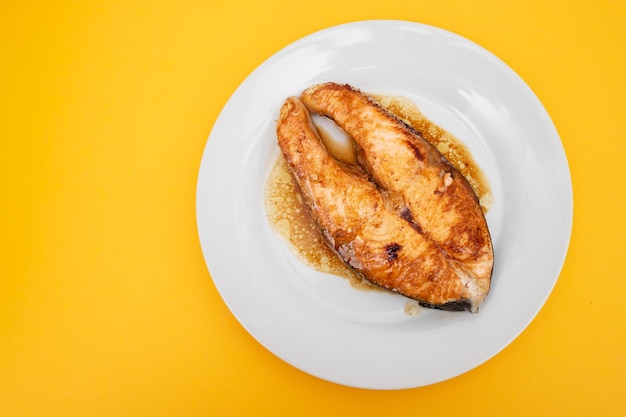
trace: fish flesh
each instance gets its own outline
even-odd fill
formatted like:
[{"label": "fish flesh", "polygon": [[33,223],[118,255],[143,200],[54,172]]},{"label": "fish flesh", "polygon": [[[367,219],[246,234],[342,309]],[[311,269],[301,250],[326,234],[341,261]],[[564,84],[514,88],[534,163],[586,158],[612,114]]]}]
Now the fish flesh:
[{"label": "fish flesh", "polygon": [[389,192],[397,194],[402,201],[399,214],[432,240],[475,281],[485,295],[489,291],[494,259],[492,240],[485,217],[475,192],[460,171],[441,155],[434,145],[423,138],[421,134],[382,107],[370,96],[349,85],[327,83],[314,86],[304,91],[301,98],[309,110],[328,117],[335,121],[356,143],[359,163],[372,177],[379,186]]},{"label": "fish flesh", "polygon": [[404,216],[398,215],[402,201],[395,193],[383,188],[371,179],[371,175],[361,167],[341,162],[333,157],[324,146],[311,118],[309,111],[298,97],[289,97],[281,107],[276,126],[278,144],[291,174],[300,190],[307,211],[319,228],[324,241],[345,263],[372,283],[416,300],[425,306],[453,310],[465,310],[476,311],[486,295],[484,287],[443,250],[431,237]]}]

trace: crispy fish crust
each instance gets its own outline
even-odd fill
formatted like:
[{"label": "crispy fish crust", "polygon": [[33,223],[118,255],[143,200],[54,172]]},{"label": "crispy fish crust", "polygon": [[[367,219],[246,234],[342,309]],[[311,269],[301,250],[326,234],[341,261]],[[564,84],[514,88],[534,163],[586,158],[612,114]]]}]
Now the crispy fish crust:
[{"label": "crispy fish crust", "polygon": [[384,109],[371,98],[351,86],[332,83],[327,83],[314,86],[304,91],[301,98],[305,105],[312,111],[331,118],[352,137],[358,146],[359,162],[381,187],[400,196],[404,203],[399,214],[414,224],[464,270],[470,275],[485,297],[489,290],[494,258],[491,238],[485,218],[476,195],[464,176],[417,132]]},{"label": "crispy fish crust", "polygon": [[292,175],[299,187],[309,213],[319,227],[328,245],[340,256],[343,261],[371,282],[416,300],[425,305],[438,308],[475,311],[486,295],[473,279],[430,238],[397,214],[396,203],[373,182],[369,180],[368,174],[358,167],[343,164],[331,156],[323,145],[306,108],[297,97],[289,97],[281,108],[276,128],[279,145]]}]

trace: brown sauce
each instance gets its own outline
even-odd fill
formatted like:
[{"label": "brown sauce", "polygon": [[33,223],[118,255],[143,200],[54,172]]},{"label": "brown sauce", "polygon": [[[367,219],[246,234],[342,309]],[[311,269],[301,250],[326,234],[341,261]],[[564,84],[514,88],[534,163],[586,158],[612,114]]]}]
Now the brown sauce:
[{"label": "brown sauce", "polygon": [[[353,287],[366,290],[378,289],[342,262],[332,249],[325,244],[319,230],[306,211],[299,189],[289,172],[284,158],[280,155],[277,159],[266,184],[265,203],[268,219],[274,230],[288,242],[293,250],[306,264],[319,271],[347,278]],[[375,99],[383,106],[410,125],[439,150],[450,162],[456,166],[467,179],[479,198],[484,212],[488,210],[492,201],[490,189],[486,178],[472,157],[466,146],[455,137],[426,118],[414,103],[401,97],[376,96]],[[313,118],[321,138],[330,153],[336,158],[348,163],[356,163],[356,156],[352,140],[329,121]]]},{"label": "brown sauce", "polygon": [[277,160],[271,172],[266,186],[265,203],[267,215],[270,223],[276,232],[286,240],[297,255],[308,265],[319,271],[347,278],[352,286],[361,289],[369,289],[376,288],[364,280],[361,276],[345,265],[329,246],[325,244],[319,230],[306,211],[298,186],[292,178],[290,174],[286,163],[281,155]]}]

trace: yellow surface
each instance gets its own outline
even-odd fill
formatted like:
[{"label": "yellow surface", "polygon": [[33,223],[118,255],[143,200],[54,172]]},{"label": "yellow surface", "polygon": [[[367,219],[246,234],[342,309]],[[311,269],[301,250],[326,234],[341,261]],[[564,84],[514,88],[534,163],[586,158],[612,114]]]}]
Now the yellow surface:
[{"label": "yellow surface", "polygon": [[[623,416],[626,387],[626,242],[626,189],[623,178],[626,111],[626,3],[622,1],[396,1],[375,2],[323,0],[305,3],[279,1],[62,1],[4,2],[0,16],[1,92],[0,221],[0,416],[320,416],[444,415],[489,416]],[[206,139],[223,105],[242,80],[268,56],[302,36],[339,23],[376,18],[413,20],[451,30],[490,49],[523,77],[545,105],[562,137],[572,172],[575,206],[574,225],[569,253],[556,288],[535,321],[511,345],[487,363],[457,378],[424,388],[386,392],[367,391],[330,384],[294,369],[261,347],[235,320],[217,293],[204,264],[196,232],[195,213],[196,176]]]}]

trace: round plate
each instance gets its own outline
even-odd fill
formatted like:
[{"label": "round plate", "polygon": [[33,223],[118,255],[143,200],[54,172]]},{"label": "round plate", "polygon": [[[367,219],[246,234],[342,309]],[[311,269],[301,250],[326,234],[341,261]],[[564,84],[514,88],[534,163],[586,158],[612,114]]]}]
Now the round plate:
[{"label": "round plate", "polygon": [[[203,254],[216,287],[233,314],[254,338],[277,356],[305,372],[338,384],[371,389],[396,389],[422,386],[455,377],[483,363],[510,343],[538,313],[558,278],[569,244],[573,211],[571,181],[567,161],[557,132],[546,111],[528,86],[504,63],[483,48],[455,34],[426,25],[401,21],[363,21],[329,28],[306,37],[284,48],[258,67],[235,91],[216,121],[204,151],[197,184],[197,223]],[[464,142],[490,182],[495,203],[486,216],[494,243],[495,261],[491,292],[477,314],[421,309],[416,316],[405,313],[406,298],[383,291],[362,291],[351,287],[346,279],[317,272],[302,263],[268,223],[264,203],[264,191],[268,175],[279,153],[275,135],[275,119],[286,97],[300,94],[307,86],[326,81],[348,83],[364,91],[407,97],[416,103],[426,116]]]}]

